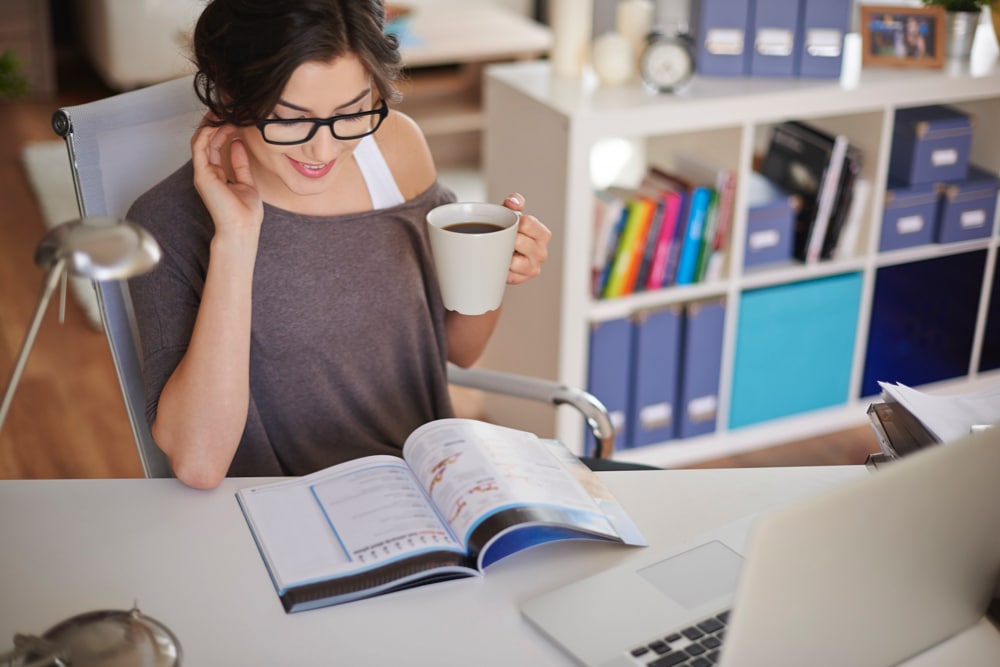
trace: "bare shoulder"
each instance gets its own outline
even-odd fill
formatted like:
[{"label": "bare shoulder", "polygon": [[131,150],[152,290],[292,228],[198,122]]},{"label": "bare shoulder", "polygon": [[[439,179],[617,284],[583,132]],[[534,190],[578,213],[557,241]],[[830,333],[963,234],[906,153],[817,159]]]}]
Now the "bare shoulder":
[{"label": "bare shoulder", "polygon": [[374,136],[376,141],[403,196],[408,200],[424,191],[431,186],[436,178],[436,171],[433,159],[425,137],[416,122],[405,114],[396,110],[390,110],[389,116]]}]

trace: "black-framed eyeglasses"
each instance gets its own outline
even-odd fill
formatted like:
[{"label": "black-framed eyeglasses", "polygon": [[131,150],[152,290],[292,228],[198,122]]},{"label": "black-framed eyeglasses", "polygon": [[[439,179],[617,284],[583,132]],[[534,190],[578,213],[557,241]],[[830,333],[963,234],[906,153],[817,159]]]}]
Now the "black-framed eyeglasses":
[{"label": "black-framed eyeglasses", "polygon": [[360,112],[333,116],[326,119],[307,118],[287,119],[269,119],[256,124],[265,142],[275,145],[293,145],[305,143],[312,139],[320,127],[325,126],[329,128],[333,136],[340,140],[350,140],[359,139],[374,133],[380,126],[387,116],[389,111],[387,103],[383,100],[378,108]]}]

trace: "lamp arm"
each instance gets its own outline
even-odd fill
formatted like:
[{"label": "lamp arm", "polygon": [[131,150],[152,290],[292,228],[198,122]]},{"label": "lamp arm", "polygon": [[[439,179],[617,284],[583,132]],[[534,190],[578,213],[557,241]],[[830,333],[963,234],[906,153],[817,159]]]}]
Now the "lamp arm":
[{"label": "lamp arm", "polygon": [[17,386],[36,336],[52,293],[58,284],[66,267],[67,258],[60,258],[52,264],[45,275],[38,304],[33,318],[27,332],[19,354],[11,372],[10,378],[0,408],[0,431],[1,433]]}]

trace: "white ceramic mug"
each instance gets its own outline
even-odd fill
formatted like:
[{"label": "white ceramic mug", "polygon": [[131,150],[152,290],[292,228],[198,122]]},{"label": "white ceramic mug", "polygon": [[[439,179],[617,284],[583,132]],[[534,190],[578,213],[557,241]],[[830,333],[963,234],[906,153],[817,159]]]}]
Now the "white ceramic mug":
[{"label": "white ceramic mug", "polygon": [[471,202],[457,202],[439,206],[428,212],[426,219],[443,301],[446,308],[466,315],[478,315],[499,308],[502,301],[517,232],[519,213],[498,204]]}]

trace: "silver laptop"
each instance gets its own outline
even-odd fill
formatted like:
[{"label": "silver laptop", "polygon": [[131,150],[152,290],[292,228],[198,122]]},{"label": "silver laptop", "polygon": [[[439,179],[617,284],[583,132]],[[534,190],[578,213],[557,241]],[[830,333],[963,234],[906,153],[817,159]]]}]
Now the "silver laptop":
[{"label": "silver laptop", "polygon": [[826,665],[883,666],[898,664],[971,626],[982,618],[1000,578],[1000,427],[918,452],[867,476],[795,504],[714,530],[698,540],[664,549],[652,547],[638,563],[630,562],[523,602],[522,615],[581,663],[595,666],[721,664],[725,667]]}]

